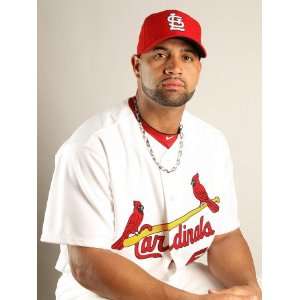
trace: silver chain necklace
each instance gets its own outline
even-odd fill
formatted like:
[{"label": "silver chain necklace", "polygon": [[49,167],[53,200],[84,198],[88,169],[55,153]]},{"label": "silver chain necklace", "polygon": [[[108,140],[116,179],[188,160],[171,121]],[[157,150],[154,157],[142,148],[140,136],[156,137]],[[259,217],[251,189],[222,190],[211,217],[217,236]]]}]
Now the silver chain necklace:
[{"label": "silver chain necklace", "polygon": [[175,165],[170,169],[168,169],[161,165],[158,161],[154,154],[154,152],[146,135],[145,129],[144,128],[142,124],[141,117],[138,107],[136,98],[134,98],[134,107],[136,115],[137,120],[145,142],[151,156],[153,160],[160,170],[169,173],[173,172],[177,169],[180,164],[183,150],[183,125],[181,124],[179,128],[179,133],[180,139],[179,144],[179,148]]}]

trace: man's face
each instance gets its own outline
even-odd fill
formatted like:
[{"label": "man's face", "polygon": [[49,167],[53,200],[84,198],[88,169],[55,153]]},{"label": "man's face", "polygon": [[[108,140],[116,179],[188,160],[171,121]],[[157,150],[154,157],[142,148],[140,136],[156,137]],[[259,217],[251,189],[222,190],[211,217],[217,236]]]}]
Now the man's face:
[{"label": "man's face", "polygon": [[164,106],[169,106],[176,107],[184,105],[193,96],[198,81],[201,68],[201,64],[198,56],[191,44],[181,39],[175,38],[173,39],[169,39],[157,45],[150,51],[141,55],[141,57],[136,59],[139,65],[136,72],[138,79],[139,88],[141,88],[144,94],[154,101]]}]

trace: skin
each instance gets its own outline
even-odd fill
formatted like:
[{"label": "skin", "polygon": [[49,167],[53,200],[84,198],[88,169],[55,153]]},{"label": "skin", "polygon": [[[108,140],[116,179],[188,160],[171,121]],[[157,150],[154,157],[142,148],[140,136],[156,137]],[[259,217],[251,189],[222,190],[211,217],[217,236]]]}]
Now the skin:
[{"label": "skin", "polygon": [[208,251],[208,267],[211,272],[225,287],[224,289],[217,291],[210,291],[208,292],[217,295],[227,295],[246,296],[250,299],[256,299],[260,300],[262,296],[262,293],[257,281],[255,269],[252,257],[248,245],[239,228],[231,232],[221,235],[215,236],[214,240]]},{"label": "skin", "polygon": [[159,44],[152,50],[139,56],[135,55],[132,58],[132,64],[133,70],[137,79],[137,91],[138,105],[142,118],[152,127],[161,132],[172,134],[177,133],[181,118],[185,107],[185,103],[191,98],[196,88],[198,82],[201,69],[201,63],[195,49],[189,44],[183,40],[179,39],[170,39]]},{"label": "skin", "polygon": [[[80,284],[102,297],[117,300],[137,299],[178,300],[261,300],[261,291],[258,285],[253,262],[249,248],[239,229],[222,235],[216,236],[208,252],[208,266],[211,272],[226,288],[218,291],[209,291],[204,295],[197,295],[175,288],[156,279],[130,260],[108,250],[68,245],[68,249],[72,273],[74,277]],[[137,79],[137,93],[138,105],[142,118],[151,126],[161,132],[172,134],[177,132],[185,105],[189,101],[195,90],[198,82],[201,69],[201,62],[194,49],[189,43],[180,39],[170,39],[161,43],[148,52],[140,56],[134,55],[131,60],[133,69]]]}]

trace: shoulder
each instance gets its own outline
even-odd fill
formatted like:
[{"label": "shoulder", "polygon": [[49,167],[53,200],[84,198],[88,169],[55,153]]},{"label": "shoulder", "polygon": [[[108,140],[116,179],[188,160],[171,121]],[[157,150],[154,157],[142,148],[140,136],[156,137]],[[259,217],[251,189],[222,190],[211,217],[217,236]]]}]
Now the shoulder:
[{"label": "shoulder", "polygon": [[130,115],[130,109],[128,108],[127,99],[121,103],[112,107],[108,110],[98,113],[93,116],[80,125],[74,132],[61,146],[56,153],[56,157],[65,154],[69,155],[71,154],[89,151],[90,152],[99,152],[99,149],[101,149],[101,137],[109,134],[114,131],[114,128],[118,127],[120,123],[128,121],[128,115]]},{"label": "shoulder", "polygon": [[213,161],[213,164],[218,167],[226,163],[231,161],[231,153],[228,141],[223,132],[219,129],[204,121],[198,117],[195,116],[189,112],[185,111],[184,115],[183,126],[184,126],[183,131],[186,142],[187,147],[191,153],[191,157],[200,156],[205,158],[210,161]]},{"label": "shoulder", "polygon": [[190,112],[186,110],[184,113],[183,118],[183,123],[185,130],[191,138],[193,136],[193,140],[197,141],[203,145],[204,142],[209,144],[212,143],[217,146],[225,146],[227,145],[227,141],[225,136],[223,132],[219,129],[201,119]]}]

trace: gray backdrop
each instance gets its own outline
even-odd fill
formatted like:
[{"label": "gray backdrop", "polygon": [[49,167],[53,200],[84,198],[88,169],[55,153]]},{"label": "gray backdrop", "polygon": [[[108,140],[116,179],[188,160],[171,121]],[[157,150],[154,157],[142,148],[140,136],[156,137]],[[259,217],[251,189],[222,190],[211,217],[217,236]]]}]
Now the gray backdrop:
[{"label": "gray backdrop", "polygon": [[[40,237],[48,191],[54,167],[54,155],[58,148],[82,122],[98,111],[105,109],[135,93],[136,83],[130,64],[130,57],[135,51],[140,26],[145,16],[153,12],[165,9],[176,8],[185,11],[201,21],[204,33],[203,41],[208,53],[207,59],[203,60],[203,67],[199,87],[188,108],[196,115],[223,131],[229,142],[233,158],[241,224],[242,229],[250,245],[258,273],[261,274],[261,15],[260,0],[238,0],[150,1],[133,0],[129,1],[69,0],[38,0],[38,237]],[[53,269],[60,248],[56,245],[44,244],[38,241],[38,300],[55,300],[54,291],[59,273]]]}]

